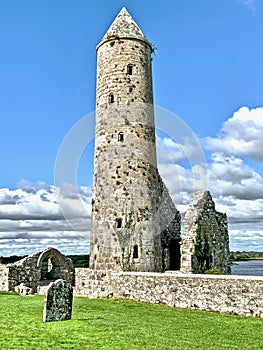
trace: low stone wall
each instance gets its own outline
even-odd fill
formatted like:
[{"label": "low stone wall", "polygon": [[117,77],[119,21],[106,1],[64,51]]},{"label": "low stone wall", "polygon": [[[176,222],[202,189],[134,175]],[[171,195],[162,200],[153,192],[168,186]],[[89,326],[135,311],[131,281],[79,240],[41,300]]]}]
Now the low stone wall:
[{"label": "low stone wall", "polygon": [[6,265],[0,264],[0,291],[8,291],[9,284],[8,281],[8,275],[9,271],[8,267],[4,266]]},{"label": "low stone wall", "polygon": [[112,296],[111,287],[110,282],[111,284],[111,272],[106,273],[106,271],[98,270],[94,270],[87,268],[75,268],[75,282],[74,295],[81,296],[86,296],[90,298],[100,298]]},{"label": "low stone wall", "polygon": [[204,275],[164,273],[114,272],[108,275],[100,271],[94,271],[87,269],[76,269],[76,280],[75,295],[79,295],[91,297],[104,297],[125,298],[133,300],[154,303],[162,303],[172,307],[197,309],[257,317],[263,317],[263,277],[234,276],[226,275]]}]

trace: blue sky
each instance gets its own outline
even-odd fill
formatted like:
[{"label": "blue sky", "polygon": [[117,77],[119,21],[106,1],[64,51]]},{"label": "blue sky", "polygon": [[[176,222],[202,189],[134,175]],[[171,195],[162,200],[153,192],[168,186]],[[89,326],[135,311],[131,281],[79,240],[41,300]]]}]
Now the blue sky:
[{"label": "blue sky", "polygon": [[[55,162],[59,148],[65,136],[80,119],[95,111],[96,46],[121,8],[125,6],[147,37],[157,47],[153,57],[154,98],[156,104],[170,111],[186,122],[201,143],[209,166],[209,188],[220,210],[225,210],[229,217],[232,249],[239,250],[253,249],[263,250],[262,214],[263,210],[263,158],[262,153],[263,109],[263,71],[262,67],[263,47],[263,0],[212,0],[118,1],[99,0],[94,2],[81,0],[34,0],[17,1],[0,1],[0,22],[1,44],[0,67],[0,106],[1,124],[0,155],[2,172],[0,179],[0,255],[33,251],[43,245],[56,245],[68,252],[87,252],[88,227],[79,229],[80,234],[69,230],[61,216],[58,221],[50,217],[55,199],[53,191]],[[92,146],[82,156],[78,171],[78,180],[86,206],[83,210],[90,210],[90,189],[92,178]],[[166,178],[168,186],[172,181],[171,173],[175,169],[160,164],[160,170]],[[159,145],[172,155],[176,147],[160,136]],[[189,199],[192,189],[184,188],[185,197]],[[178,205],[185,211],[186,199]],[[179,172],[185,178],[184,170],[181,166]],[[60,236],[64,243],[56,243]],[[91,216],[83,214],[85,220]]]}]

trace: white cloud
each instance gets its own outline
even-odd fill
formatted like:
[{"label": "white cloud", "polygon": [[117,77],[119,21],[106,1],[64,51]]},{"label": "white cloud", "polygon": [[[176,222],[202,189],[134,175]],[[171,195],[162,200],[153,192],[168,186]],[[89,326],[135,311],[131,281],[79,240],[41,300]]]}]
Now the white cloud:
[{"label": "white cloud", "polygon": [[261,232],[256,230],[230,230],[230,244],[231,246],[235,246],[235,250],[238,251],[263,251],[263,235],[261,230]]},{"label": "white cloud", "polygon": [[66,184],[61,191],[56,191],[55,187],[41,183],[33,184],[24,180],[19,184],[19,188],[15,190],[11,190],[4,188],[0,189],[0,255],[7,255],[18,254],[22,255],[31,253],[47,246],[54,246],[68,254],[76,252],[80,254],[88,253],[91,218],[91,190],[87,187],[80,187],[77,194],[75,187],[71,192]]},{"label": "white cloud", "polygon": [[261,198],[263,198],[263,178],[254,170],[244,163],[243,159],[232,157],[224,156],[221,154],[212,154],[212,162],[209,168],[209,188],[214,196],[232,196],[237,199],[244,199],[251,200]]},{"label": "white cloud", "polygon": [[89,251],[89,233],[85,237],[69,238],[60,237],[59,239],[55,237],[51,238],[38,238],[24,239],[20,238],[16,239],[0,239],[0,247],[1,255],[5,256],[16,255],[21,256],[31,254],[44,248],[51,246],[59,249],[62,253],[67,254],[87,254]]},{"label": "white cloud", "polygon": [[196,139],[192,139],[188,137],[183,138],[181,135],[181,142],[176,141],[170,137],[166,136],[161,138],[158,134],[156,137],[157,153],[158,163],[169,163],[173,162],[177,164],[183,162],[187,162],[191,164],[197,163],[198,161],[200,162],[200,147],[197,146]]},{"label": "white cloud", "polygon": [[204,142],[207,149],[214,152],[220,152],[228,156],[245,157],[249,157],[257,161],[263,161],[263,107],[260,108],[250,109],[246,107],[242,107],[229,119],[223,124],[217,138],[207,137]]}]

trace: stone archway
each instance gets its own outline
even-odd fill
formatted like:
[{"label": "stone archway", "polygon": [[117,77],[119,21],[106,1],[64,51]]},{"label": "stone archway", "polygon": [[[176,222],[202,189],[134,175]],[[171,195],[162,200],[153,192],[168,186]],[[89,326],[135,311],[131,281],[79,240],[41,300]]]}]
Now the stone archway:
[{"label": "stone archway", "polygon": [[54,280],[58,279],[63,278],[63,269],[64,261],[63,256],[57,249],[53,248],[47,248],[40,254],[37,263],[37,268],[39,269],[40,273],[40,280]]},{"label": "stone archway", "polygon": [[8,276],[8,290],[14,290],[15,287],[20,285],[21,283],[28,288],[31,288],[33,293],[36,293],[38,289],[43,286],[47,286],[50,282],[58,279],[62,279],[74,284],[74,266],[72,260],[55,248],[50,247],[43,250],[32,254],[10,265]]}]

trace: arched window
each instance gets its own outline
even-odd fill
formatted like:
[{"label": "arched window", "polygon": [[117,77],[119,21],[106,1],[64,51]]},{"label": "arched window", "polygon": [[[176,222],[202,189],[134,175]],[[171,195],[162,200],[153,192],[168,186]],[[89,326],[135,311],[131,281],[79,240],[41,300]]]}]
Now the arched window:
[{"label": "arched window", "polygon": [[136,245],[138,244],[134,245],[133,250],[133,258],[136,259],[138,258],[138,245]]},{"label": "arched window", "polygon": [[122,226],[122,219],[121,218],[117,218],[116,221],[116,228],[121,228]]},{"label": "arched window", "polygon": [[108,98],[108,102],[111,103],[115,102],[114,101],[114,97],[113,93],[110,93]]},{"label": "arched window", "polygon": [[132,64],[128,64],[127,67],[127,73],[128,75],[132,75],[133,73],[133,65]]},{"label": "arched window", "polygon": [[120,142],[124,142],[124,132],[119,132],[118,135],[118,141]]}]

